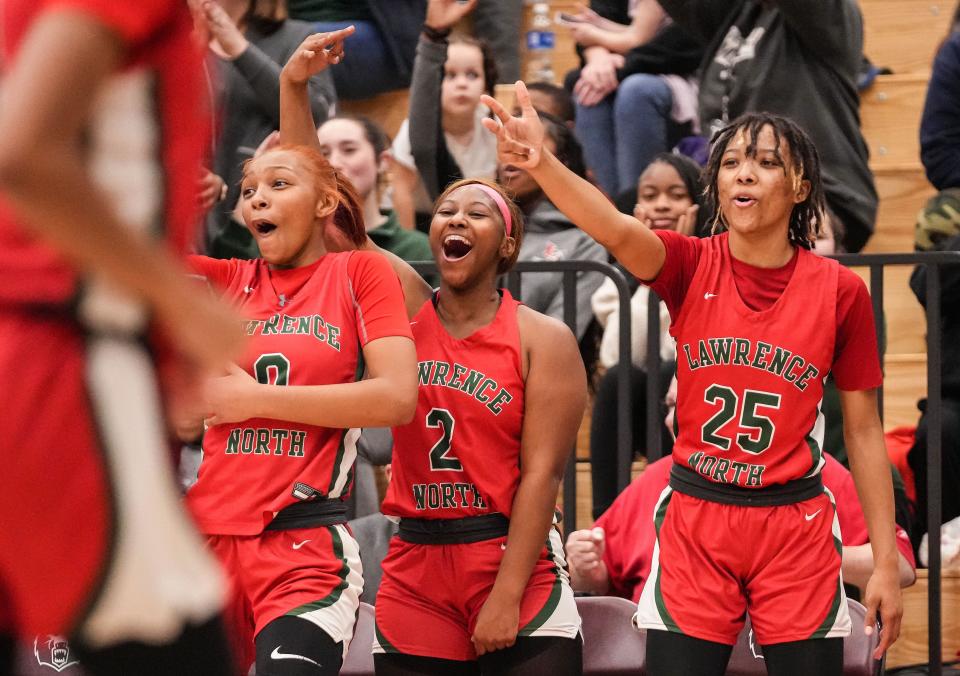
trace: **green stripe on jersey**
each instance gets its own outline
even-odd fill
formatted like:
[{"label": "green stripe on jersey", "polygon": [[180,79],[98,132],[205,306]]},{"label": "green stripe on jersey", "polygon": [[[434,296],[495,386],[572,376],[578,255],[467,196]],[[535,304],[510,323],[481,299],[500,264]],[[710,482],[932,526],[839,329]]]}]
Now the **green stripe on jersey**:
[{"label": "green stripe on jersey", "polygon": [[[327,497],[340,497],[345,495],[349,495],[352,485],[353,479],[353,469],[356,459],[351,464],[348,477],[343,489],[336,495],[332,495],[335,489],[341,474],[341,466],[345,452],[345,438],[350,430],[345,428],[340,434],[340,438],[329,485],[327,492]],[[358,340],[357,347],[357,363],[354,376],[354,382],[358,382],[362,378],[365,367],[365,363],[363,358],[362,347]]]}]

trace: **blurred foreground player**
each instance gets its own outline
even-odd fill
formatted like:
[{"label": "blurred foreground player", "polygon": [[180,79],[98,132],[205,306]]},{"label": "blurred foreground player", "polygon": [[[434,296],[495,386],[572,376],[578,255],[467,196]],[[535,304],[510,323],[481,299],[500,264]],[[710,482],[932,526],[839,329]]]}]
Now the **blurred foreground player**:
[{"label": "blurred foreground player", "polygon": [[[190,391],[184,374],[212,368],[234,355],[241,339],[229,312],[193,288],[174,258],[190,239],[206,119],[198,106],[201,81],[187,5],[173,0],[148,0],[134,4],[94,0],[9,0],[1,4],[3,82],[0,97],[0,353],[0,408],[3,412],[3,456],[6,467],[0,493],[0,631],[7,636],[0,650],[0,673],[9,673],[15,637],[54,632],[70,636],[88,671],[95,674],[227,674],[232,665],[218,620],[224,586],[215,564],[191,529],[171,476],[161,402],[184,403]],[[163,339],[150,329],[152,320],[162,328]],[[170,247],[156,244],[161,234]]]}]

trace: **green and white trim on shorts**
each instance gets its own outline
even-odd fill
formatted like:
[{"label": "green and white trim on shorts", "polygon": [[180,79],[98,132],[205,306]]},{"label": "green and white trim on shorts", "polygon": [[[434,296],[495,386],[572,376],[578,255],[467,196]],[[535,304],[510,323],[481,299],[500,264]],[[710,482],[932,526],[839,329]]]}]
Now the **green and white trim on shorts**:
[{"label": "green and white trim on shorts", "polygon": [[656,537],[651,564],[651,570],[646,583],[643,588],[638,604],[638,609],[633,618],[634,627],[638,629],[651,629],[683,633],[669,613],[664,602],[661,589],[659,533],[674,491],[668,486],[662,492],[656,504],[654,511],[654,522]]},{"label": "green and white trim on shorts", "polygon": [[550,528],[546,544],[548,555],[553,563],[553,570],[555,577],[551,592],[540,611],[524,626],[519,629],[518,636],[546,636],[574,638],[580,633],[581,622],[571,586],[561,538],[556,526]]},{"label": "green and white trim on shorts", "polygon": [[[643,589],[633,621],[635,628],[643,630],[651,629],[683,633],[671,616],[664,602],[661,587],[659,533],[674,490],[667,486],[661,494],[654,511],[654,523],[657,536],[652,559],[650,576]],[[814,639],[840,637],[847,637],[851,630],[851,622],[841,574],[838,570],[836,593],[833,602],[825,618],[818,628],[809,638]],[[842,556],[842,543],[834,496],[825,486],[824,490],[833,505],[832,538],[838,554]]]},{"label": "green and white trim on shorts", "polygon": [[284,615],[299,617],[315,624],[331,637],[334,642],[342,642],[344,659],[353,635],[363,586],[362,567],[357,543],[345,526],[340,524],[327,527],[331,535],[334,556],[342,563],[338,574],[340,581],[328,595],[320,599],[301,605],[289,611]]},{"label": "green and white trim on shorts", "polygon": [[[551,591],[540,611],[525,625],[518,632],[518,636],[551,636],[575,639],[581,629],[581,621],[570,583],[561,537],[556,527],[551,527],[546,544],[548,554],[553,564],[554,579]],[[372,653],[377,654],[402,652],[392,645],[375,624]]]},{"label": "green and white trim on shorts", "polygon": [[[820,626],[810,637],[811,639],[845,637],[851,633],[851,622],[848,609],[848,605],[842,579],[842,572],[838,570],[837,585],[833,602],[824,620]],[[824,492],[830,500],[833,507],[832,535],[834,546],[842,559],[842,545],[841,532],[834,497],[830,490],[824,487]]]}]

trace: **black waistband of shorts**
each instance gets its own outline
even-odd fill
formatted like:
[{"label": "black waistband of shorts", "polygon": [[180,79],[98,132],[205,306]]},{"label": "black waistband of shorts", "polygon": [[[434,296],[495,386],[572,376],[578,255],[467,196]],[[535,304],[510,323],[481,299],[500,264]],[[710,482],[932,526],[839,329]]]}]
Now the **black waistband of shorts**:
[{"label": "black waistband of shorts", "polygon": [[323,499],[298,502],[283,508],[264,529],[268,531],[321,527],[346,523],[346,517],[347,507],[346,503],[338,499]]},{"label": "black waistband of shorts", "polygon": [[823,492],[822,478],[819,473],[812,477],[798,479],[782,484],[752,489],[709,481],[688,467],[674,464],[671,470],[669,486],[678,492],[701,499],[719,503],[746,506],[778,506],[797,503],[814,498]]},{"label": "black waistband of shorts", "polygon": [[453,519],[429,519],[401,518],[399,525],[399,536],[403,541],[415,544],[467,544],[506,536],[509,529],[509,519],[500,512],[482,515]]}]

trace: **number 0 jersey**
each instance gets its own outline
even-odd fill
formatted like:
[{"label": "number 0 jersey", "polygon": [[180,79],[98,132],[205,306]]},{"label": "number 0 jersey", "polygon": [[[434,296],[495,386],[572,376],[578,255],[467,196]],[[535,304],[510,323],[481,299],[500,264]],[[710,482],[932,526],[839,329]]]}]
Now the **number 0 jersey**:
[{"label": "number 0 jersey", "polygon": [[492,322],[464,339],[451,338],[437,316],[434,299],[427,301],[411,322],[416,345],[419,373],[419,398],[413,422],[394,429],[393,476],[380,511],[389,516],[429,519],[452,519],[497,512],[509,517],[520,476],[520,449],[524,403],[524,384],[517,312],[520,304],[504,289],[501,304]]},{"label": "number 0 jersey", "polygon": [[676,410],[678,434],[673,453],[675,462],[693,470],[710,481],[747,488],[766,487],[817,474],[823,466],[822,448],[824,428],[822,408],[823,386],[834,359],[837,329],[836,314],[839,264],[799,248],[794,273],[776,303],[763,311],[753,311],[742,300],[734,278],[727,234],[702,239],[699,263],[670,331],[677,342],[678,405]]},{"label": "number 0 jersey", "polygon": [[[192,256],[189,261],[240,310],[250,343],[239,365],[261,383],[277,386],[311,386],[359,381],[363,368],[361,348],[374,339],[389,336],[410,336],[399,282],[385,258],[373,252],[329,253],[310,266],[289,270],[271,270],[264,261],[217,260]],[[227,535],[259,534],[281,509],[302,500],[345,497],[351,490],[359,429],[334,429],[278,420],[258,418],[213,426],[204,434],[203,455],[198,480],[186,497],[202,532]]]}]

